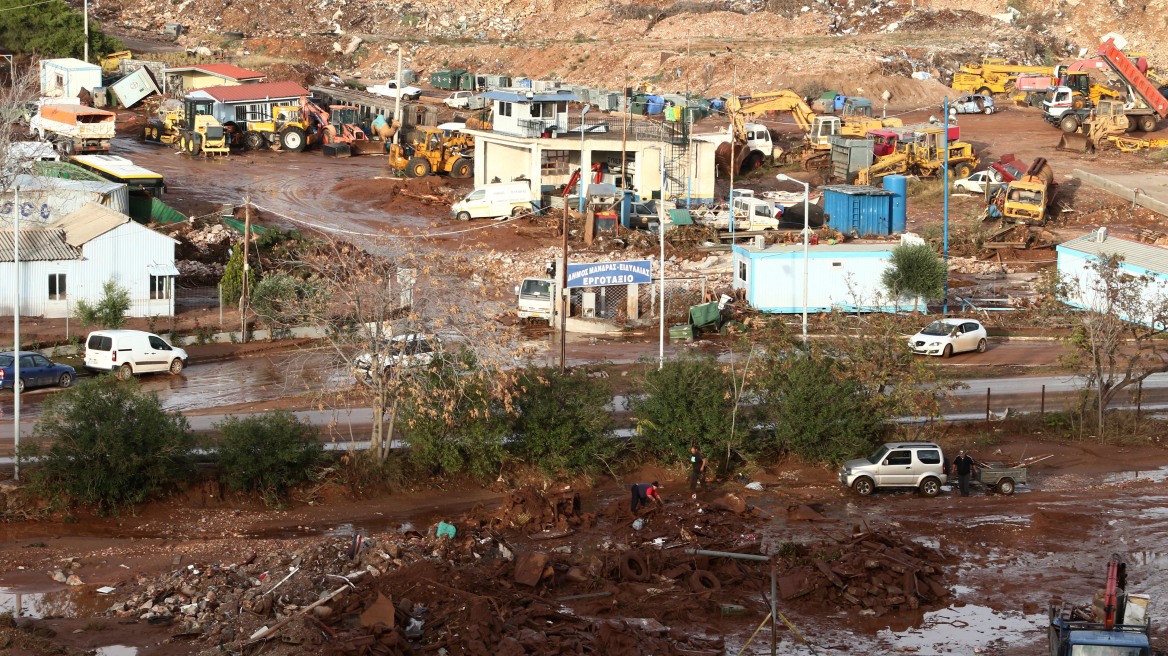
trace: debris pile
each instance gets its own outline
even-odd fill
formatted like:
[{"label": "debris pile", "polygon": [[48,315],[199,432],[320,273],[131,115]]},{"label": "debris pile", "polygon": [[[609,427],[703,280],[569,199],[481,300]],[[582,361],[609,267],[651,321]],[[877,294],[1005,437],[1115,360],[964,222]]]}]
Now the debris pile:
[{"label": "debris pile", "polygon": [[530,487],[512,491],[494,511],[477,509],[424,535],[409,527],[369,537],[332,537],[287,542],[294,550],[244,555],[238,563],[175,563],[175,570],[153,580],[143,577],[122,586],[125,597],[110,608],[110,614],[152,624],[173,626],[177,635],[203,641],[205,653],[262,648],[266,654],[409,654],[430,653],[554,655],[568,653],[639,654],[721,654],[724,640],[701,619],[721,615],[738,630],[764,616],[771,569],[767,563],[693,554],[694,549],[777,557],[783,598],[885,614],[938,602],[946,595],[938,552],[871,531],[822,548],[822,553],[839,552],[838,559],[805,558],[764,532],[759,517],[768,517],[744,494],[726,493],[711,503],[677,500],[633,516],[623,495],[600,506],[595,513],[582,511],[580,495],[571,490],[548,492]]},{"label": "debris pile", "polygon": [[916,609],[923,603],[939,603],[950,593],[942,582],[943,558],[938,551],[901,538],[893,534],[864,531],[855,534],[851,539],[832,546],[832,559],[812,556],[803,564],[786,573],[778,582],[780,597],[787,601],[813,596],[813,603],[826,603],[832,606],[860,608],[862,613],[878,616],[903,608]]},{"label": "debris pile", "polygon": [[182,282],[215,284],[222,278],[225,268],[225,264],[215,263],[207,263],[191,260],[178,260],[175,264]]}]

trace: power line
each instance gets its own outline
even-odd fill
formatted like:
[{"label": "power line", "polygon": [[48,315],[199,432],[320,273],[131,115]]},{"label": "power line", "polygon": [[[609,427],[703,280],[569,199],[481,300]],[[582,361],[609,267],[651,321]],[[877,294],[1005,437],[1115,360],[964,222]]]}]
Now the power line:
[{"label": "power line", "polygon": [[42,1],[29,4],[12,7],[0,8],[0,12],[5,12],[17,10],[41,5],[48,4],[52,2],[56,2],[58,0],[42,0]]}]

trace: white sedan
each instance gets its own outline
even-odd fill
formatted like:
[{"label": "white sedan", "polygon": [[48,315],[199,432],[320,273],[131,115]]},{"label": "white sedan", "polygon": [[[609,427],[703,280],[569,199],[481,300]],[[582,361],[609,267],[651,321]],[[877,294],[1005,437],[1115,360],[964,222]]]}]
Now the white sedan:
[{"label": "white sedan", "polygon": [[907,340],[912,353],[948,357],[955,353],[971,351],[984,352],[987,347],[987,331],[978,320],[961,318],[945,318],[933,322]]},{"label": "white sedan", "polygon": [[967,177],[956,180],[953,183],[955,190],[976,194],[984,194],[987,183],[996,182],[988,170],[975,172]]}]

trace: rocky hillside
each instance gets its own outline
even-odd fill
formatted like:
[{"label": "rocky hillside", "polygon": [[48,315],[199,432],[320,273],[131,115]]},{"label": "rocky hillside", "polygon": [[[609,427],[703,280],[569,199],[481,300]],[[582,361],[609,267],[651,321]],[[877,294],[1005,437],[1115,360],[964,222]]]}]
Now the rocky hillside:
[{"label": "rocky hillside", "polygon": [[[189,30],[176,43],[190,50],[200,46],[235,62],[280,74],[284,65],[297,64],[306,79],[327,72],[377,81],[394,74],[396,42],[405,44],[407,65],[420,72],[455,67],[616,88],[648,82],[665,91],[691,90],[711,94],[784,88],[807,89],[826,86],[872,97],[890,93],[890,107],[908,108],[933,103],[948,92],[944,84],[958,64],[989,55],[1035,64],[1076,57],[1084,49],[1092,51],[1103,33],[1122,32],[1133,46],[1168,67],[1168,41],[1149,37],[1168,29],[1168,0],[1058,0],[928,0],[684,0],[672,3],[541,0],[314,0],[306,4],[254,0],[174,0],[164,6],[149,0],[106,0],[96,11],[107,25],[136,35],[157,34],[166,22],[179,22]],[[912,73],[928,73],[931,80],[913,80]]]}]

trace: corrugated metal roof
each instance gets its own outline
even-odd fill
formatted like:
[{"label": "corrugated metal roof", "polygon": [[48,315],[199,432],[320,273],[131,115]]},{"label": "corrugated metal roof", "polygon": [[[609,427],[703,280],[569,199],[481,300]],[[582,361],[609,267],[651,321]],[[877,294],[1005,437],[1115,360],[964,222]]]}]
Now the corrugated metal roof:
[{"label": "corrugated metal roof", "polygon": [[53,223],[52,227],[60,229],[64,232],[64,239],[69,245],[79,248],[84,244],[130,221],[129,217],[96,203],[91,202]]},{"label": "corrugated metal roof", "polygon": [[1168,275],[1168,248],[1108,236],[1101,242],[1096,241],[1098,232],[1092,232],[1063,243],[1057,246],[1057,250],[1071,250],[1090,255],[1101,257],[1113,255],[1122,256],[1125,264],[1142,268],[1149,271]]},{"label": "corrugated metal roof", "polygon": [[278,81],[257,83],[233,86],[222,86],[206,87],[193,92],[189,95],[196,96],[204,94],[218,101],[227,103],[260,100],[298,98],[302,96],[306,96],[310,93],[298,84],[290,81]]},{"label": "corrugated metal roof", "polygon": [[[517,91],[497,90],[492,90],[481,93],[479,97],[490,100],[496,100],[525,103],[530,102],[542,102],[573,101],[577,99],[576,93],[559,91],[555,92],[538,92],[522,90]],[[532,94],[531,98],[527,97],[528,92]]]},{"label": "corrugated metal roof", "polygon": [[822,188],[824,192],[834,192],[849,195],[895,195],[886,189],[872,186],[862,185],[829,185]]},{"label": "corrugated metal roof", "polygon": [[165,73],[179,73],[189,71],[197,71],[221,77],[237,80],[260,79],[267,77],[263,73],[243,68],[230,64],[221,63],[223,64],[206,64],[169,68],[165,69]]},{"label": "corrugated metal roof", "polygon": [[92,180],[23,175],[16,176],[13,187],[22,190],[44,190],[49,191],[57,189],[83,190],[99,194],[110,194],[127,185],[106,180],[96,174],[92,174],[100,180]]},{"label": "corrugated metal roof", "polygon": [[[66,244],[64,230],[54,228],[34,228],[20,230],[20,261],[53,261],[78,259],[81,251]],[[14,262],[14,231],[9,228],[0,230],[0,262]]]}]

